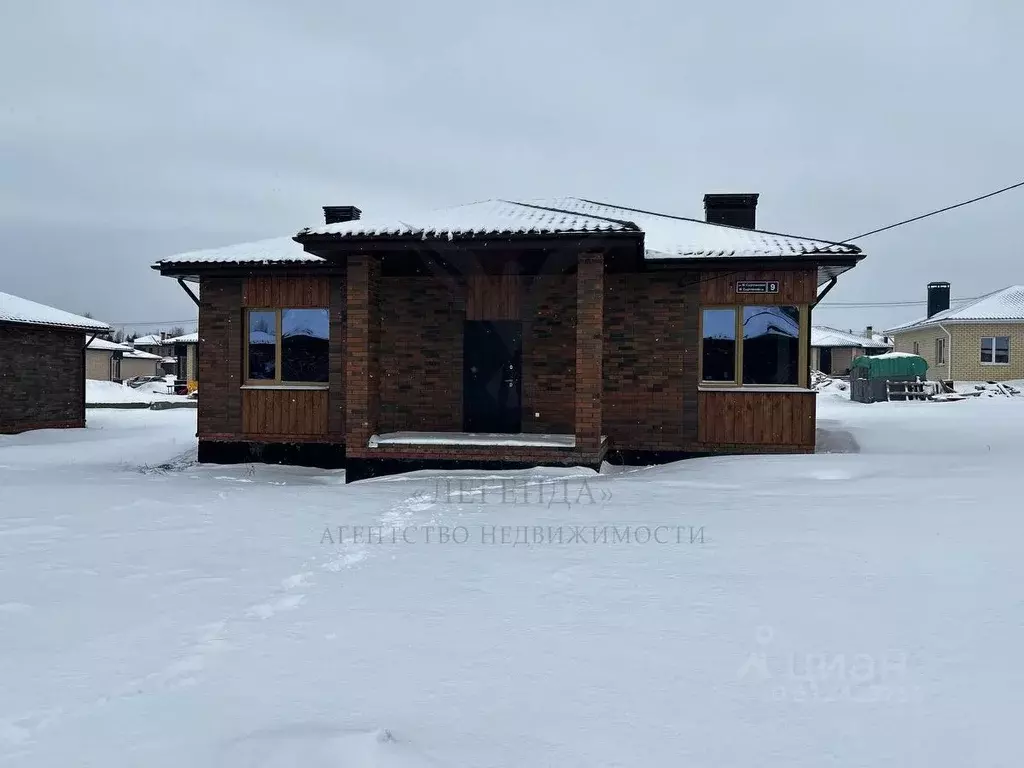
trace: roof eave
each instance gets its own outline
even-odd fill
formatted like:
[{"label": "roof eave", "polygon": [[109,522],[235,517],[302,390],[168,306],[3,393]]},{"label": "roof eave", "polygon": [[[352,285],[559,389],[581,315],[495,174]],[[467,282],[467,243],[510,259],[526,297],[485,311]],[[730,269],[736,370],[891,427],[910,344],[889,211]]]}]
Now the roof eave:
[{"label": "roof eave", "polygon": [[906,326],[902,326],[885,330],[886,335],[902,333],[945,325],[983,325],[1016,324],[1024,323],[1024,317],[1020,318],[963,318],[930,320]]},{"label": "roof eave", "polygon": [[90,325],[71,325],[51,323],[22,321],[18,320],[0,320],[0,324],[9,325],[26,326],[34,328],[46,329],[73,332],[84,334],[93,333],[106,333],[112,330],[111,326],[104,324]]}]

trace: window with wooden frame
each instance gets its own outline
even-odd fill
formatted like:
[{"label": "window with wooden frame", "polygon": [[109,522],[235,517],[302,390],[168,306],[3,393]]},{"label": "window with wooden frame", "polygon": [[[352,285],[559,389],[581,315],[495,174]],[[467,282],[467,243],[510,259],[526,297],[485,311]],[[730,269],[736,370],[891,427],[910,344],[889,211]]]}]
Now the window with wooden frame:
[{"label": "window with wooden frame", "polygon": [[700,322],[701,328],[700,379],[704,386],[807,386],[807,306],[789,305],[738,305],[702,308]]},{"label": "window with wooden frame", "polygon": [[945,347],[945,339],[940,337],[935,339],[935,364],[945,364],[946,360]]},{"label": "window with wooden frame", "polygon": [[300,385],[326,384],[329,380],[329,310],[325,308],[261,309],[246,310],[245,381],[249,386]]}]

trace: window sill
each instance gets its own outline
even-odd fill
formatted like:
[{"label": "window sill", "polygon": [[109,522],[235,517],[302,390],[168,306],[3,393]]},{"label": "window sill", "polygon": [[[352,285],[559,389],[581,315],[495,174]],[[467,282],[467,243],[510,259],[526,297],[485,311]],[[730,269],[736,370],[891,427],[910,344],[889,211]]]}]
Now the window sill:
[{"label": "window sill", "polygon": [[241,390],[263,390],[306,391],[327,391],[329,388],[329,384],[311,384],[307,385],[299,384],[281,384],[259,385],[251,385],[247,384],[240,387]]},{"label": "window sill", "polygon": [[720,386],[703,384],[698,387],[699,392],[762,393],[814,393],[815,390],[803,387],[790,385],[747,385],[743,386],[729,385]]},{"label": "window sill", "polygon": [[1002,363],[997,363],[981,362],[980,365],[987,367],[1005,367],[1010,365],[1010,362]]}]

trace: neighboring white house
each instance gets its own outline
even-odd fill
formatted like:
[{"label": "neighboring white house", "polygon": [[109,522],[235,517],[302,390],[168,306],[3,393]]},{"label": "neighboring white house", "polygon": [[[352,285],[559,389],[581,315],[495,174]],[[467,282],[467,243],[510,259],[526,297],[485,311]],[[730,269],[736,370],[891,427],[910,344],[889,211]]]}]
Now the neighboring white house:
[{"label": "neighboring white house", "polygon": [[874,333],[872,327],[867,327],[862,335],[825,326],[811,326],[811,368],[832,375],[845,375],[849,373],[853,360],[860,356],[881,354],[893,350],[893,343],[887,336]]},{"label": "neighboring white house", "polygon": [[162,374],[158,366],[161,361],[160,356],[136,349],[131,346],[97,338],[88,343],[86,350],[85,374],[87,379],[111,381],[121,381],[138,376],[153,376]]}]

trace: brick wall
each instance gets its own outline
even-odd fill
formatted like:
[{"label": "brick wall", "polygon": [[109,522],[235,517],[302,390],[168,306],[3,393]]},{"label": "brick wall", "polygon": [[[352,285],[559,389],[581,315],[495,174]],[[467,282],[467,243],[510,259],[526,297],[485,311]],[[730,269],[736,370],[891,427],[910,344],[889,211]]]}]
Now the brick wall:
[{"label": "brick wall", "polygon": [[[945,326],[952,337],[952,350],[947,350],[947,361],[952,363],[952,372],[949,371],[948,364],[938,365],[935,359],[935,338],[947,339],[946,335],[939,327],[928,327],[894,335],[896,351],[913,353],[913,342],[918,342],[921,356],[929,363],[928,379],[932,380],[981,381],[1003,381],[1024,379],[1024,324],[1000,323],[980,323],[976,324],[952,324]],[[1010,336],[1010,360],[1008,365],[981,364],[981,338],[989,336]]]},{"label": "brick wall", "polygon": [[614,449],[639,450],[683,450],[697,439],[697,333],[699,273],[678,273],[671,275],[647,273],[643,274],[609,274],[605,276],[604,310],[603,389],[603,431],[612,439]]},{"label": "brick wall", "polygon": [[10,324],[0,324],[0,397],[0,433],[15,433],[31,429],[69,427],[85,427],[84,395],[85,377],[83,353],[85,342],[85,333]]},{"label": "brick wall", "polygon": [[[947,363],[939,364],[936,359],[936,339],[946,339],[945,333],[935,326],[909,332],[894,334],[894,351],[918,354],[926,360],[929,366],[927,376],[930,381],[945,380],[950,378],[948,366],[949,352],[947,347],[946,354]],[[914,347],[915,341],[918,345],[919,351],[915,351]]]},{"label": "brick wall", "polygon": [[203,278],[200,287],[199,330],[201,350],[199,357],[199,380],[202,384],[198,405],[198,432],[201,439],[205,435],[235,436],[242,434],[242,406],[241,399],[243,340],[242,282],[241,278]]},{"label": "brick wall", "polygon": [[457,282],[451,287],[437,277],[382,277],[380,288],[380,403],[379,428],[381,432],[404,431],[462,431],[463,324],[465,319],[464,284]]},{"label": "brick wall", "polygon": [[524,296],[523,323],[522,387],[523,397],[522,430],[527,433],[573,433],[575,417],[576,323],[577,303],[575,275],[540,275],[529,279]]},{"label": "brick wall", "polygon": [[358,457],[366,454],[368,438],[378,430],[380,398],[380,371],[379,354],[381,331],[379,311],[380,303],[380,261],[368,255],[356,255],[349,259],[346,286],[347,299],[345,375],[346,389],[345,414],[346,436],[346,455]]},{"label": "brick wall", "polygon": [[[1024,323],[987,323],[983,324],[964,324],[947,326],[953,338],[953,350],[952,363],[954,376],[957,380],[968,381],[1004,381],[1024,379]],[[981,338],[991,336],[1009,336],[1009,363],[1004,365],[998,364],[982,364],[980,355]]]},{"label": "brick wall", "polygon": [[575,432],[578,449],[595,452],[600,444],[602,432],[602,381],[604,259],[602,254],[581,254],[579,258],[577,278],[576,367],[575,398]]},{"label": "brick wall", "polygon": [[346,313],[347,292],[345,276],[331,276],[329,290],[330,326],[329,379],[328,419],[327,430],[333,441],[344,442],[345,428],[345,377]]}]

